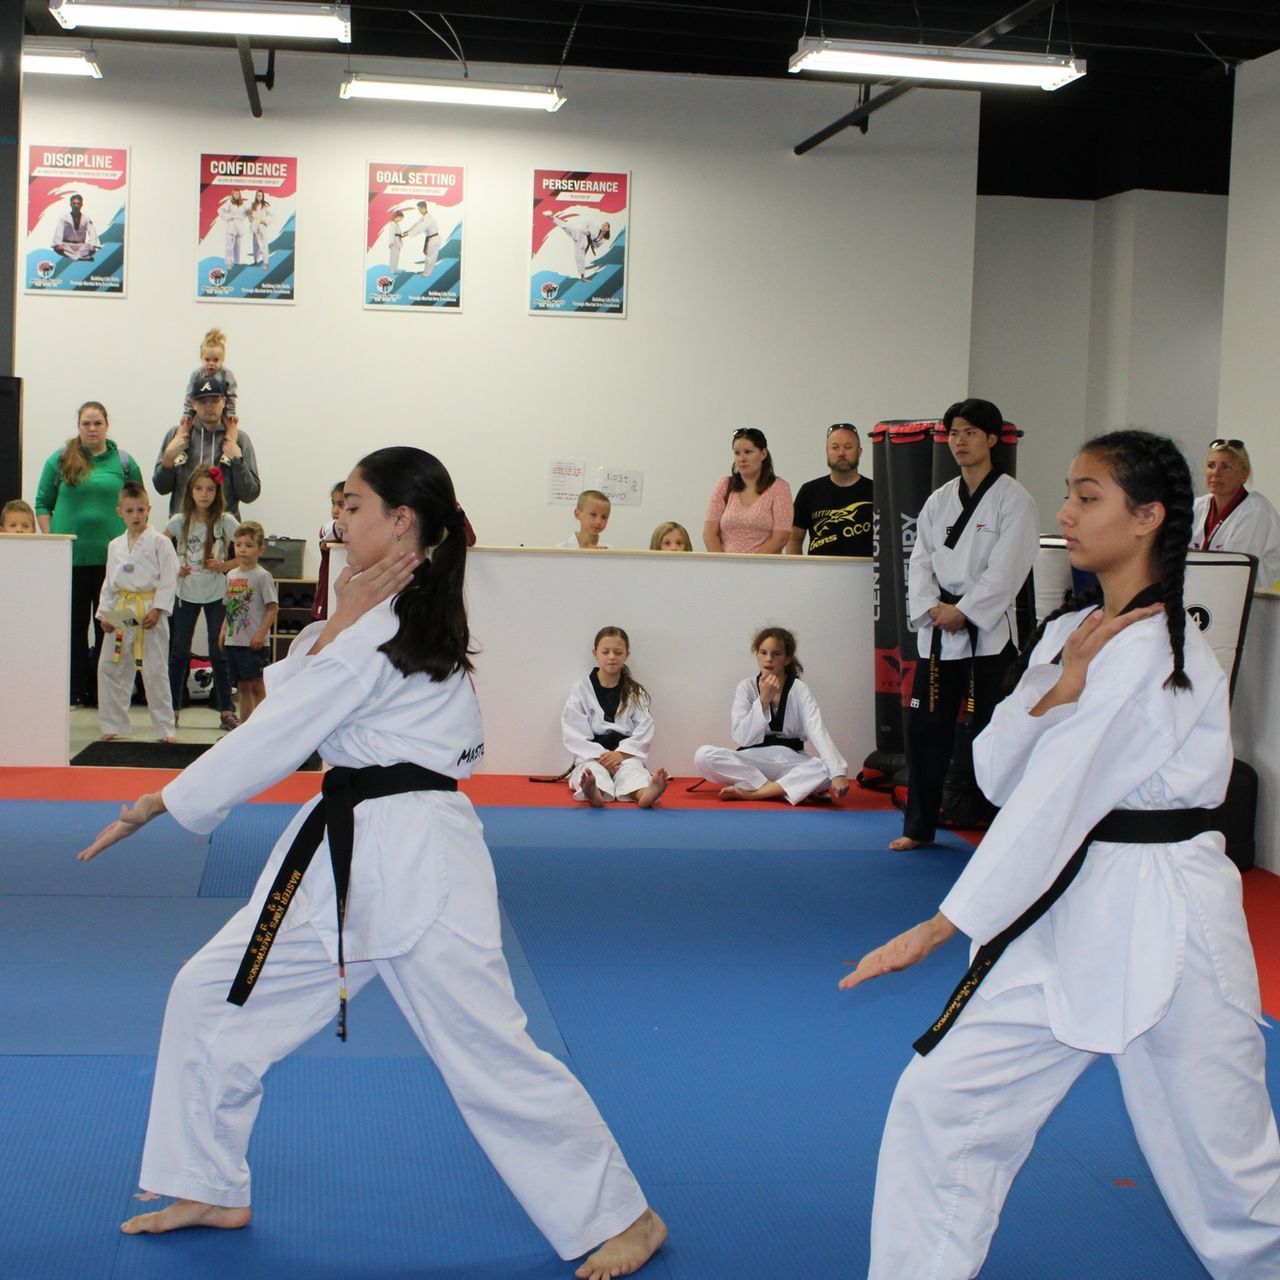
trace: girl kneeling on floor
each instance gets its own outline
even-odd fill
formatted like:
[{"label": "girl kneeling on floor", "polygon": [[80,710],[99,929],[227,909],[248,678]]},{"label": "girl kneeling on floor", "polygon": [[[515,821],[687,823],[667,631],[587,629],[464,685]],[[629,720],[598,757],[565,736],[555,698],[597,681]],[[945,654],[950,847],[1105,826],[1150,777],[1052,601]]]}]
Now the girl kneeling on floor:
[{"label": "girl kneeling on floor", "polygon": [[[695,771],[705,780],[722,784],[721,800],[764,800],[784,796],[793,805],[827,790],[842,798],[848,790],[847,765],[824,726],[818,706],[807,685],[799,679],[803,669],[796,655],[796,636],[782,627],[766,627],[755,635],[751,647],[759,668],[758,675],[742,680],[735,693],[731,717],[731,730],[736,749],[702,745],[694,754]],[[819,751],[816,758],[803,751],[807,740]]]},{"label": "girl kneeling on floor", "polygon": [[568,781],[574,798],[600,808],[609,800],[630,800],[643,808],[653,805],[669,783],[665,768],[651,775],[644,765],[655,729],[647,690],[629,673],[629,638],[623,628],[608,626],[598,631],[592,648],[597,667],[571,688],[561,718],[563,741],[574,762]]}]

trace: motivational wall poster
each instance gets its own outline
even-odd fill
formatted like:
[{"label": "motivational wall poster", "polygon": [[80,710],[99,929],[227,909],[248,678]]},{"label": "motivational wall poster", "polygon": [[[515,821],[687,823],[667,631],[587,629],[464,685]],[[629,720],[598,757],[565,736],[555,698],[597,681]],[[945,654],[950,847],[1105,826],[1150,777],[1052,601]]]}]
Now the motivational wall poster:
[{"label": "motivational wall poster", "polygon": [[410,308],[460,311],[462,302],[462,249],[465,194],[464,170],[460,167],[407,163],[369,163],[367,177],[367,211],[364,264],[364,305],[367,309]]},{"label": "motivational wall poster", "polygon": [[295,299],[295,254],[298,163],[296,157],[202,154],[200,158],[196,297],[202,301],[273,303],[292,303]]},{"label": "motivational wall poster", "polygon": [[24,289],[26,293],[124,296],[125,290],[129,149],[30,145],[27,168],[27,220],[24,253]]},{"label": "motivational wall poster", "polygon": [[533,179],[530,313],[624,316],[629,195],[629,173],[537,169]]}]

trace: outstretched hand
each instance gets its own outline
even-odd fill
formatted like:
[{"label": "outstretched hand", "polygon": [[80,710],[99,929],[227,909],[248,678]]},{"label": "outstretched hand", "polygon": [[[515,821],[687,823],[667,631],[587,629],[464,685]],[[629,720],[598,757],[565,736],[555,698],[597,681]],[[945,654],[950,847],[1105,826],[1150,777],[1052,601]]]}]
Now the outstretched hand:
[{"label": "outstretched hand", "polygon": [[934,950],[954,936],[956,929],[940,912],[930,920],[918,924],[865,955],[855,968],[840,981],[839,989],[849,990],[871,979],[908,968],[923,959]]},{"label": "outstretched hand", "polygon": [[91,845],[76,854],[79,861],[88,861],[107,848],[131,836],[153,818],[166,811],[162,795],[158,792],[141,795],[132,806],[126,805],[122,807],[120,817],[102,830]]}]

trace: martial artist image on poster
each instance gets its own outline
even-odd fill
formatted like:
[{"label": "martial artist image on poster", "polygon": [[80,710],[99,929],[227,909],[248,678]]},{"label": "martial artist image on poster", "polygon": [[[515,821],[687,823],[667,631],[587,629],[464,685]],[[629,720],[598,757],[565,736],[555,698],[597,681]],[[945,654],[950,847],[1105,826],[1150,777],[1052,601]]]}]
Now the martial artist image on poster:
[{"label": "martial artist image on poster", "polygon": [[197,262],[197,300],[214,301],[293,303],[295,296],[295,250],[298,163],[296,157],[201,154]]},{"label": "martial artist image on poster", "polygon": [[24,290],[28,293],[125,295],[125,268],[129,149],[31,145],[28,152]]},{"label": "martial artist image on poster", "polygon": [[625,316],[626,251],[629,198],[629,174],[592,171],[539,170],[535,170],[532,209],[532,250],[530,280],[530,312]]},{"label": "martial artist image on poster", "polygon": [[459,312],[462,304],[461,283],[464,206],[464,171],[461,167],[406,163],[369,163],[368,168],[365,254],[364,308],[433,308]]}]

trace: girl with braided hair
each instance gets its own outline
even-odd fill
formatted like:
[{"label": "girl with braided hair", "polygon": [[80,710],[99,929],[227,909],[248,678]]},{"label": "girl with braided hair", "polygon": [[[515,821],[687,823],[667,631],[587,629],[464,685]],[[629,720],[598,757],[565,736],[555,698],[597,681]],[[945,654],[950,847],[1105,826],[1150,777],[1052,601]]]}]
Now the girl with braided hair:
[{"label": "girl with braided hair", "polygon": [[1257,976],[1242,909],[1239,873],[1225,855],[1214,812],[1225,794],[1232,761],[1226,678],[1198,629],[1184,625],[1183,575],[1192,514],[1191,473],[1169,439],[1131,429],[1092,439],[1073,461],[1059,518],[1073,566],[1097,573],[1098,594],[1070,602],[1042,626],[1028,653],[1020,680],[973,746],[977,781],[1001,811],[936,915],[868,954],[840,984],[844,989],[915,963],[959,931],[976,943],[971,966],[935,1024],[922,1035],[891,1103],[879,1159],[871,1239],[871,1280],[968,1280],[981,1270],[1007,1193],[1041,1126],[1080,1074],[1101,1054],[1112,1056],[1138,1141],[1178,1226],[1214,1280],[1280,1279],[1280,1140],[1266,1087]]},{"label": "girl with braided hair", "polygon": [[494,872],[478,819],[458,785],[483,755],[483,729],[472,673],[465,601],[466,522],[444,465],[418,448],[381,449],[363,458],[345,481],[340,525],[349,563],[334,583],[335,610],[298,634],[286,659],[266,670],[270,695],[256,713],[159,792],[142,796],[79,855],[86,861],[166,811],[190,832],[210,833],[233,807],[295,770],[314,749],[329,763],[320,796],[296,815],[272,851],[250,902],[179,971],[166,1009],[140,1178],[144,1200],[174,1196],[171,1204],[123,1223],[125,1234],[158,1233],[194,1226],[241,1229],[251,1221],[251,1182],[246,1153],[268,1069],[338,1016],[338,1034],[346,1039],[346,1001],[379,976],[438,1068],[467,1125],[503,1180],[563,1259],[591,1254],[575,1271],[579,1280],[603,1280],[638,1271],[666,1237],[592,1099],[565,1066],[530,1040],[503,954]]}]

